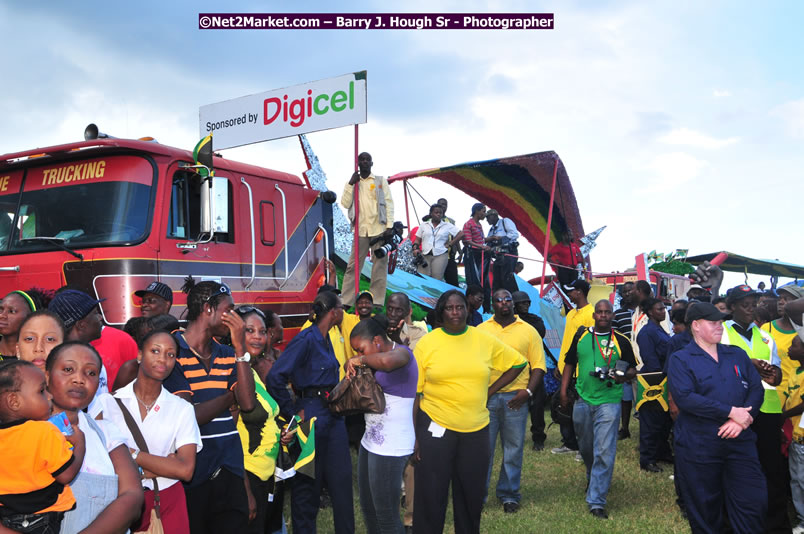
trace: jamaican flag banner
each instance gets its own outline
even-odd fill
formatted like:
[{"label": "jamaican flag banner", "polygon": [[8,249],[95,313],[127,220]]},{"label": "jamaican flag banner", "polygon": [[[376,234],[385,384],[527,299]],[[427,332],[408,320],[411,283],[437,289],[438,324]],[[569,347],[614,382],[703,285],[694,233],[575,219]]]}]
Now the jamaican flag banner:
[{"label": "jamaican flag banner", "polygon": [[212,132],[198,142],[193,151],[193,157],[196,165],[205,165],[209,170],[202,168],[198,169],[198,173],[204,178],[214,174],[213,167],[213,151]]},{"label": "jamaican flag banner", "polygon": [[636,403],[635,407],[637,411],[645,403],[658,403],[665,412],[669,410],[666,385],[667,379],[664,373],[660,372],[653,372],[649,373],[637,373]]},{"label": "jamaican flag banner", "polygon": [[300,474],[315,478],[315,444],[314,427],[315,417],[301,422],[299,416],[294,416],[296,423],[295,439],[287,446],[282,445],[277,458],[275,473],[275,480],[284,480]]}]

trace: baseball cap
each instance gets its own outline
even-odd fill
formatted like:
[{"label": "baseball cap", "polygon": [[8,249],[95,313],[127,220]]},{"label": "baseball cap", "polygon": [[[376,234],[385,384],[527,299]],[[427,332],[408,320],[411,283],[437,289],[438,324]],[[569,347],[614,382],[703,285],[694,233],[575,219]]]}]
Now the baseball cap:
[{"label": "baseball cap", "polygon": [[84,318],[100,303],[107,299],[95,299],[82,291],[70,289],[56,294],[52,301],[48,304],[48,309],[57,314],[61,318],[66,330],[72,328],[76,322]]},{"label": "baseball cap", "polygon": [[563,284],[562,287],[565,292],[570,292],[575,290],[579,290],[587,294],[591,287],[589,283],[582,279],[577,279],[572,281],[568,284]]},{"label": "baseball cap", "polygon": [[153,281],[143,290],[134,291],[135,296],[142,298],[147,293],[153,293],[172,304],[173,300],[173,292],[171,288],[164,283]]},{"label": "baseball cap", "polygon": [[689,286],[688,291],[690,290],[697,289],[704,290],[704,288],[699,284],[693,284]]},{"label": "baseball cap", "polygon": [[799,299],[804,298],[804,287],[799,286],[794,283],[777,288],[777,293],[784,291],[795,298],[795,299]]},{"label": "baseball cap", "polygon": [[373,303],[374,299],[373,298],[373,294],[369,291],[362,291],[357,297],[354,302],[356,302],[365,296],[368,296],[372,303]]},{"label": "baseball cap", "polygon": [[728,290],[726,294],[726,301],[728,306],[735,302],[743,299],[750,296],[757,295],[757,292],[749,286],[745,284],[741,284]]},{"label": "baseball cap", "polygon": [[526,292],[522,291],[514,291],[512,294],[512,298],[514,303],[522,302],[527,301],[531,301],[530,297]]},{"label": "baseball cap", "polygon": [[697,301],[690,304],[686,311],[685,322],[689,324],[696,320],[701,319],[715,321],[725,320],[731,318],[731,315],[720,312],[713,304],[706,302],[697,302]]},{"label": "baseball cap", "polygon": [[498,216],[499,218],[499,213],[494,209],[488,209],[486,215],[487,217],[492,216]]}]

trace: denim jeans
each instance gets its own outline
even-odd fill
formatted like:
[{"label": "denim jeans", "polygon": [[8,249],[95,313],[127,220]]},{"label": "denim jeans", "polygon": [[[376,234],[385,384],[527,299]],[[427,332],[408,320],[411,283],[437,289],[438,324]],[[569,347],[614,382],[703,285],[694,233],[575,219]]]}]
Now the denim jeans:
[{"label": "denim jeans", "polygon": [[490,456],[486,485],[486,495],[490,484],[496,443],[498,432],[501,439],[503,456],[498,483],[496,487],[496,496],[503,502],[519,502],[521,498],[520,489],[520,483],[523,454],[524,441],[529,412],[527,402],[514,411],[506,405],[515,396],[516,391],[502,393],[496,393],[487,402],[490,420],[489,424]]},{"label": "denim jeans", "polygon": [[790,446],[789,451],[789,470],[791,482],[791,490],[793,503],[796,511],[797,519],[798,524],[804,523],[804,444],[798,443],[794,441]]},{"label": "denim jeans", "polygon": [[358,478],[360,503],[366,526],[366,531],[370,534],[404,534],[404,529],[400,516],[400,501],[402,478],[403,471],[409,456],[383,456],[369,452],[361,444],[358,460]]},{"label": "denim jeans", "polygon": [[607,494],[609,490],[613,474],[616,452],[618,427],[621,413],[621,403],[606,403],[599,405],[592,405],[579,398],[575,403],[573,413],[573,420],[579,446],[579,451],[585,463],[589,485],[586,496],[586,500],[590,509],[605,508]]}]

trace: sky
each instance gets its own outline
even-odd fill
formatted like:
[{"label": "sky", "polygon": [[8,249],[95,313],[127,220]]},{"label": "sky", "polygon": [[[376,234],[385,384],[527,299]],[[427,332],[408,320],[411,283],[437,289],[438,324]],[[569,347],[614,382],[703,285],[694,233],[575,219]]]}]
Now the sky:
[{"label": "sky", "polygon": [[[40,3],[0,1],[0,31],[5,38],[2,49],[0,154],[80,140],[89,122],[114,137],[154,136],[160,143],[191,149],[199,139],[198,108],[207,104],[362,70],[368,71],[368,122],[360,127],[360,148],[373,154],[375,172],[382,175],[549,150],[559,153],[570,177],[586,232],[607,225],[590,257],[595,272],[631,269],[637,253],[689,249],[691,255],[726,250],[753,257],[804,264],[804,247],[800,245],[804,124],[804,38],[798,28],[804,14],[803,3],[783,0],[762,6],[746,2],[659,2],[411,1],[394,5],[393,11],[413,13],[555,13],[554,30],[198,30],[199,12],[276,13],[385,13],[389,4],[381,1],[334,2],[106,2]],[[332,190],[340,194],[353,169],[354,139],[351,127],[308,134]],[[307,169],[297,139],[289,138],[224,151],[225,157],[298,174]],[[448,214],[461,223],[468,219],[472,199],[442,183],[423,178],[411,183],[430,203],[445,195],[452,201]],[[404,214],[401,186],[393,186],[399,220]],[[541,262],[528,261],[525,277],[541,275]],[[740,284],[744,277],[732,274],[726,282]],[[420,198],[415,207],[421,216],[427,209]],[[540,259],[534,249],[519,252]]]}]

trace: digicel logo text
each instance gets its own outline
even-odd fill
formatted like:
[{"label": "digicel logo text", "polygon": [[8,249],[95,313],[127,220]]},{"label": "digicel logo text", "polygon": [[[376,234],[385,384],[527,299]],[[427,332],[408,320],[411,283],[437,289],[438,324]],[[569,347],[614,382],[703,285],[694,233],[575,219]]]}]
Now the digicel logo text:
[{"label": "digicel logo text", "polygon": [[290,100],[286,93],[282,98],[276,97],[269,98],[264,100],[264,125],[271,125],[281,114],[283,122],[289,123],[293,128],[303,125],[306,118],[311,117],[313,113],[317,115],[326,115],[329,111],[338,112],[344,111],[347,107],[354,110],[354,82],[349,82],[348,94],[342,90],[333,92],[332,95],[323,94],[313,97],[312,89],[307,91],[307,97]]}]

